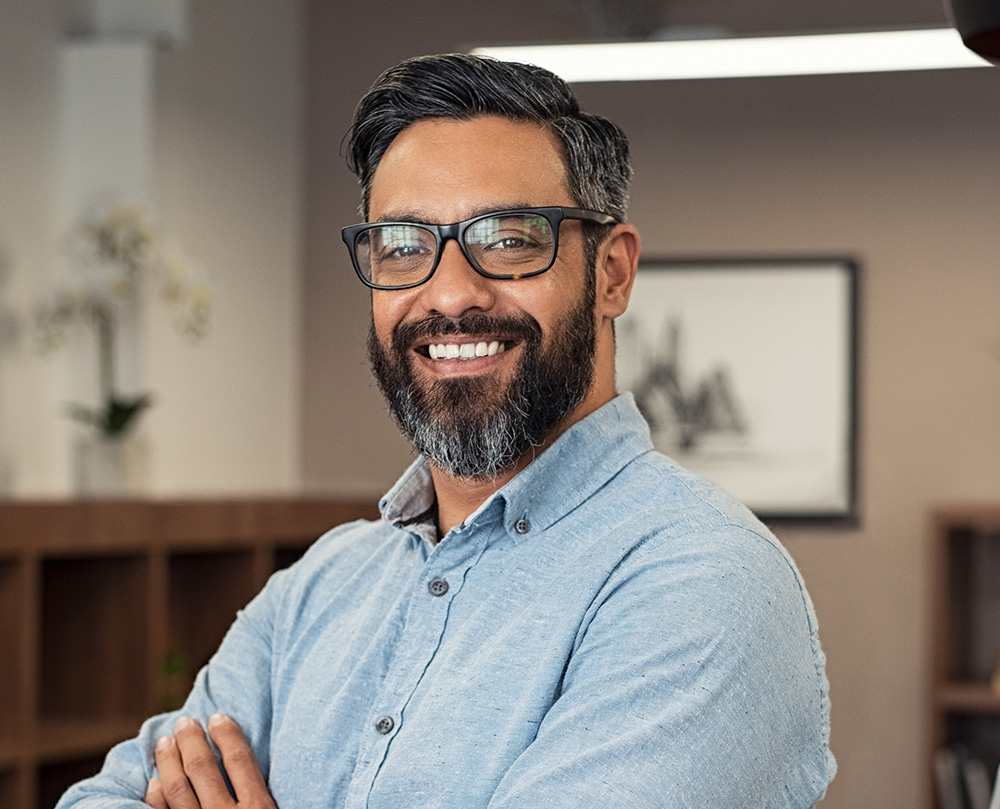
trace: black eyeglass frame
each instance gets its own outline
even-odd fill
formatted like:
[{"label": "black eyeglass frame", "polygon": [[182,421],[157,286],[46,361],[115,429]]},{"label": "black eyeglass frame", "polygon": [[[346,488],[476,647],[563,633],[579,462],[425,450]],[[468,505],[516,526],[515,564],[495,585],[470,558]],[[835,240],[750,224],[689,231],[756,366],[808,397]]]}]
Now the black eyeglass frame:
[{"label": "black eyeglass frame", "polygon": [[[507,209],[489,212],[459,222],[447,224],[433,224],[410,221],[391,221],[362,223],[342,228],[342,238],[348,248],[355,271],[362,282],[371,289],[382,290],[398,290],[414,288],[427,282],[433,275],[439,264],[446,241],[450,239],[456,241],[463,255],[476,272],[485,277],[498,280],[512,280],[540,275],[551,268],[558,254],[560,225],[563,220],[577,220],[604,225],[618,224],[619,220],[609,214],[586,209],[558,206]],[[474,224],[485,219],[514,214],[528,214],[539,215],[548,221],[553,233],[553,244],[552,255],[547,265],[540,269],[513,276],[494,274],[480,267],[465,245],[464,238],[466,231]],[[432,233],[436,241],[436,252],[430,269],[425,277],[418,281],[400,286],[388,286],[375,283],[366,277],[359,264],[356,253],[357,239],[363,232],[385,226],[413,226],[422,228]]]}]

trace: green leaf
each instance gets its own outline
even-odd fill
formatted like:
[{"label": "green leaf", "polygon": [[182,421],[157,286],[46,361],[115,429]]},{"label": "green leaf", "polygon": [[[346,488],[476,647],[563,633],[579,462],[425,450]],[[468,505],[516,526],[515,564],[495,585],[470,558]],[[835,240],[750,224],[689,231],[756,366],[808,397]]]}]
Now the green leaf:
[{"label": "green leaf", "polygon": [[113,395],[108,400],[103,419],[102,430],[109,435],[124,435],[142,412],[153,403],[148,393],[137,397],[121,398]]},{"label": "green leaf", "polygon": [[115,395],[110,396],[103,407],[96,409],[73,403],[67,406],[68,416],[97,429],[109,437],[120,437],[125,435],[135,424],[140,414],[152,404],[152,397],[147,394],[134,397],[122,397]]}]

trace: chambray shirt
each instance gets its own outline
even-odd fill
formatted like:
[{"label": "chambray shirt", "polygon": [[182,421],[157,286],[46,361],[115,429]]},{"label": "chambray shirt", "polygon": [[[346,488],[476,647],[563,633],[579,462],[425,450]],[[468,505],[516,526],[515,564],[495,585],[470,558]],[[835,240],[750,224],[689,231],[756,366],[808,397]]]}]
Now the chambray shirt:
[{"label": "chambray shirt", "polygon": [[149,719],[136,739],[113,748],[100,774],[71,788],[59,809],[136,809],[154,769],[153,748],[180,714],[206,721],[216,710],[229,714],[244,728],[280,809],[489,809],[721,807],[809,807],[819,800],[836,769],[830,750],[828,689],[812,606],[796,567],[775,538],[741,505],[652,449],[648,430],[630,395],[621,396],[565,432],[549,449],[436,544],[432,523],[433,490],[426,462],[418,460],[381,502],[382,521],[345,524],[321,537],[295,566],[278,573],[239,615],[217,653],[199,675],[183,711]]}]

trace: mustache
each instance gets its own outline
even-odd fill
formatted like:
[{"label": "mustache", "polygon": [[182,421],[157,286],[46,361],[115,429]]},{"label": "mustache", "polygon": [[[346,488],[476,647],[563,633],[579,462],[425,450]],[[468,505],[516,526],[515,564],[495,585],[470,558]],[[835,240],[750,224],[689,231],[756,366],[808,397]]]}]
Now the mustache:
[{"label": "mustache", "polygon": [[398,324],[394,328],[392,334],[392,346],[395,351],[403,353],[417,341],[424,338],[462,334],[475,335],[479,334],[488,335],[498,334],[515,338],[521,338],[528,344],[541,340],[541,328],[537,320],[528,314],[504,317],[493,316],[481,313],[474,313],[460,318],[453,318],[442,315],[432,315],[422,319]]}]

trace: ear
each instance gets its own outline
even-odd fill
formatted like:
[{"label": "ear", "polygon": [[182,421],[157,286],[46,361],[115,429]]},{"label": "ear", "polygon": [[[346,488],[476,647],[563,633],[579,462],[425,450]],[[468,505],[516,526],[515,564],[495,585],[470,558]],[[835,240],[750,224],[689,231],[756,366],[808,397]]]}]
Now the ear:
[{"label": "ear", "polygon": [[595,268],[597,275],[597,289],[596,312],[601,319],[613,320],[623,314],[627,308],[636,271],[641,245],[639,234],[635,227],[626,223],[615,226],[610,235],[602,244],[598,252]]}]

